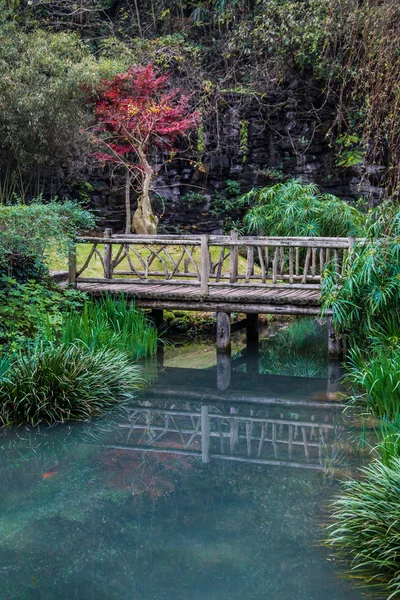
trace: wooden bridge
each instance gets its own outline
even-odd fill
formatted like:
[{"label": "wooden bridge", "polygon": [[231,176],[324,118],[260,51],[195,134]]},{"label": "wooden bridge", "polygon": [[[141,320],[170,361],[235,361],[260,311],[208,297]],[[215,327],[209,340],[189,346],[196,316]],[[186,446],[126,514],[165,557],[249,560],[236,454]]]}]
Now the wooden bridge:
[{"label": "wooden bridge", "polygon": [[[268,237],[239,237],[235,230],[229,235],[158,235],[154,236],[112,235],[111,229],[106,229],[103,237],[83,237],[76,241],[88,247],[81,265],[77,263],[76,253],[70,254],[69,271],[69,283],[94,295],[109,293],[122,293],[135,298],[137,306],[152,309],[156,321],[162,320],[162,310],[212,311],[217,313],[217,346],[223,350],[230,344],[230,313],[235,312],[248,314],[247,326],[256,331],[258,314],[306,315],[318,315],[320,311],[320,290],[323,271],[327,264],[333,264],[337,273],[341,272],[344,257],[354,244],[354,238]],[[330,328],[330,353],[340,353],[339,344]]]}]

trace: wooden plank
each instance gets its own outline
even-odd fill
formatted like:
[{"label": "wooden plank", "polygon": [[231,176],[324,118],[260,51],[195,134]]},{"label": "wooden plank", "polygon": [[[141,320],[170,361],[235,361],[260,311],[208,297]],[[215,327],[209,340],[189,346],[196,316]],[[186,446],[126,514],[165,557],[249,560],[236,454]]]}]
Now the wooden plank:
[{"label": "wooden plank", "polygon": [[277,271],[279,256],[280,247],[276,247],[273,260],[272,271],[272,282],[274,285],[277,281]]},{"label": "wooden plank", "polygon": [[311,248],[308,248],[307,251],[304,266],[303,276],[302,283],[304,283],[305,284],[307,280],[307,276],[310,262],[311,254]]},{"label": "wooden plank", "polygon": [[246,283],[248,283],[250,279],[251,275],[253,275],[254,269],[254,247],[252,246],[248,246],[247,249],[247,253],[246,274]]},{"label": "wooden plank", "polygon": [[201,293],[204,295],[208,295],[209,291],[209,285],[210,263],[209,240],[209,235],[201,235],[201,264],[200,271]]},{"label": "wooden plank", "polygon": [[112,245],[106,241],[112,237],[112,229],[106,228],[104,232],[104,240],[105,238],[104,247],[104,254],[103,258],[104,272],[104,277],[108,279],[112,279]]},{"label": "wooden plank", "polygon": [[[235,283],[237,278],[238,272],[238,247],[232,246],[230,250],[230,282]],[[238,239],[238,232],[234,230],[231,231],[231,236],[229,240],[229,245],[235,244]]]}]

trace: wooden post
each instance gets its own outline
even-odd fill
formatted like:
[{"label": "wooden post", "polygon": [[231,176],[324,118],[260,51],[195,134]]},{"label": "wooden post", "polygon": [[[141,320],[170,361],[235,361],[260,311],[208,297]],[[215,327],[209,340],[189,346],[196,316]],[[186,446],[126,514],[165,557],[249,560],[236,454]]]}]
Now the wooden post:
[{"label": "wooden post", "polygon": [[[105,243],[104,246],[104,276],[107,280],[112,278],[112,245]],[[112,228],[106,228],[104,232],[104,238],[106,239],[112,237]]]},{"label": "wooden post", "polygon": [[222,312],[217,312],[217,349],[224,351],[229,351],[231,346],[231,332],[230,313]]},{"label": "wooden post", "polygon": [[333,326],[332,317],[328,317],[327,321],[328,325],[328,356],[341,356],[343,351],[342,350],[342,341],[340,337],[337,337]]},{"label": "wooden post", "polygon": [[217,350],[217,389],[221,390],[225,390],[229,388],[231,380],[231,356],[229,352],[222,352]]},{"label": "wooden post", "polygon": [[77,263],[76,246],[74,243],[74,245],[70,247],[68,255],[68,263],[69,267],[68,272],[68,284],[72,285],[76,287],[77,269]]},{"label": "wooden post", "polygon": [[201,443],[202,461],[205,465],[210,462],[209,452],[210,450],[210,436],[209,413],[209,406],[205,405],[201,405]]},{"label": "wooden post", "polygon": [[258,344],[259,332],[259,319],[257,313],[248,313],[246,317],[246,332],[247,344]]},{"label": "wooden post", "polygon": [[[233,244],[230,248],[230,283],[235,283],[237,279],[238,271],[238,246]],[[238,241],[238,233],[236,230],[232,230],[230,235],[231,241]]]},{"label": "wooden post", "polygon": [[348,238],[349,246],[349,250],[350,250],[354,247],[355,243],[355,237],[353,236],[349,236]]},{"label": "wooden post", "polygon": [[209,235],[201,235],[201,265],[200,272],[201,294],[205,295],[209,295],[209,284],[210,266],[209,241]]}]

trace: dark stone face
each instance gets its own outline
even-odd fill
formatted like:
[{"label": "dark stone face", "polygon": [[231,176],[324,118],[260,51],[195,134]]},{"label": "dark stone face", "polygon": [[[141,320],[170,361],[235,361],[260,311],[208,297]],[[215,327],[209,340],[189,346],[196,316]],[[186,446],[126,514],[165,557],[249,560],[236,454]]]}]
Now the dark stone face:
[{"label": "dark stone face", "polygon": [[[322,190],[350,201],[362,196],[367,196],[370,206],[378,204],[385,193],[381,183],[383,167],[365,164],[350,168],[337,168],[335,150],[330,146],[328,134],[334,113],[334,106],[321,105],[321,90],[312,82],[305,83],[293,77],[289,84],[266,94],[266,98],[243,98],[240,94],[228,93],[218,116],[210,116],[204,124],[204,138],[205,152],[200,163],[195,151],[184,150],[170,163],[167,156],[159,157],[159,173],[154,185],[154,210],[164,231],[174,232],[178,229],[187,231],[208,232],[221,230],[224,218],[210,213],[209,199],[215,191],[223,189],[228,178],[239,182],[243,193],[254,187],[273,185],[284,177],[291,176],[318,184]],[[86,164],[74,174],[75,181],[88,182],[90,186],[84,197],[100,217],[100,227],[112,227],[115,232],[124,228],[124,179],[115,172],[111,180],[109,170],[91,167]],[[61,186],[53,185],[59,196],[79,197],[66,178]],[[204,196],[203,202],[187,202],[189,192],[196,192]],[[244,149],[243,130],[244,121],[247,131]],[[51,195],[51,189],[45,189],[45,195]],[[134,210],[134,192],[131,198]]]}]

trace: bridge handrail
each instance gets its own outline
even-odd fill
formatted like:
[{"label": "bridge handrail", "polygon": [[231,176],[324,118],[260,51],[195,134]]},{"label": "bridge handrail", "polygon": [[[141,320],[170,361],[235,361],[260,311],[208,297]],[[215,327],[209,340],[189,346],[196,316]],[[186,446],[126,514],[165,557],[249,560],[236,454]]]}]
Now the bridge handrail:
[{"label": "bridge handrail", "polygon": [[[112,230],[106,229],[103,236],[83,236],[76,239],[77,243],[93,245],[82,267],[77,267],[76,251],[71,251],[69,265],[69,282],[116,283],[166,283],[199,285],[202,295],[208,295],[210,286],[289,287],[307,289],[320,288],[323,270],[326,264],[333,261],[336,271],[340,273],[345,254],[358,242],[364,241],[353,237],[318,237],[239,236],[237,231],[232,231],[230,235],[188,234],[175,235],[163,234],[151,236],[147,235],[112,234]],[[103,268],[104,277],[81,277],[93,258],[99,257]],[[239,261],[239,255],[245,254],[245,260]],[[116,270],[121,263],[125,270]],[[116,245],[118,249],[113,257],[113,249]]]}]

